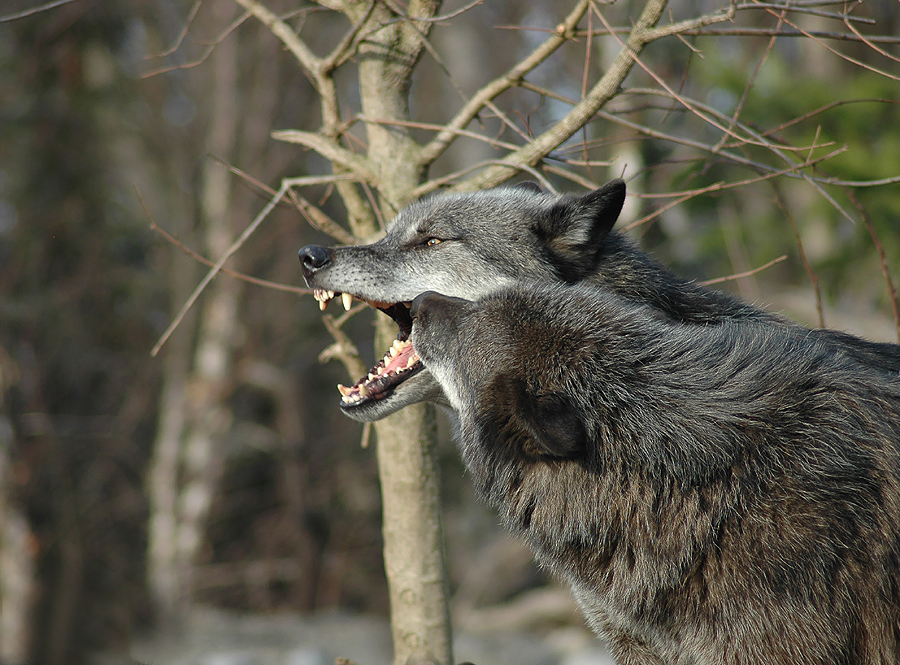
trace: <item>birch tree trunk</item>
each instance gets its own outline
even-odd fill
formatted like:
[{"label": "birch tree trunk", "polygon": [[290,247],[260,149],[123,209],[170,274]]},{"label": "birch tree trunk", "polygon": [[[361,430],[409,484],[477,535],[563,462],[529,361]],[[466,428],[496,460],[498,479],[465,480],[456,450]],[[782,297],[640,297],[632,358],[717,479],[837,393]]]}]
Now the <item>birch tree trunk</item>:
[{"label": "birch tree trunk", "polygon": [[[419,403],[376,423],[377,450],[383,505],[384,558],[390,596],[395,665],[422,662],[452,665],[452,641],[445,574],[440,505],[440,476],[435,452],[436,436],[434,407]],[[360,47],[359,80],[363,115],[395,121],[409,121],[408,97],[412,74],[431,24],[397,21],[385,4],[378,4],[369,23],[382,26]],[[368,161],[377,167],[382,217],[391,219],[423,178],[424,170],[418,158],[418,146],[405,129],[378,124],[367,125]],[[389,347],[397,329],[387,317],[381,316],[376,336],[376,354]],[[408,17],[433,17],[441,3],[426,0],[409,4]]]},{"label": "birch tree trunk", "polygon": [[[208,291],[198,320],[196,344],[188,336],[169,361],[160,414],[160,424],[149,476],[151,512],[148,572],[150,592],[161,618],[170,625],[182,616],[191,603],[193,571],[203,540],[209,511],[222,469],[223,443],[233,418],[227,400],[231,384],[241,288],[238,280],[216,280]],[[206,149],[210,154],[227,157],[233,153],[237,126],[237,45],[234,40],[225,40],[213,51],[210,117]],[[203,239],[209,255],[222,256],[234,240],[231,182],[227,171],[211,160],[205,161],[202,174],[199,213]],[[224,26],[231,16],[232,7],[217,2],[215,20]]]}]

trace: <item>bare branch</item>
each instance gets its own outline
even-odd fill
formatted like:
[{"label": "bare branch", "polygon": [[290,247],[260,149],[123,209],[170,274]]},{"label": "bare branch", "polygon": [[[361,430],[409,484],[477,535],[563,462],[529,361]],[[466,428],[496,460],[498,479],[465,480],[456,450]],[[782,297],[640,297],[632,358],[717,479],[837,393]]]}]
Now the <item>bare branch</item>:
[{"label": "bare branch", "polygon": [[673,35],[680,35],[695,30],[699,30],[710,25],[719,23],[732,21],[735,15],[736,7],[734,0],[731,0],[729,7],[725,10],[716,12],[692,19],[656,28],[647,32],[647,42]]},{"label": "bare branch", "polygon": [[851,190],[846,193],[851,201],[858,210],[873,241],[874,246],[878,255],[883,276],[885,280],[888,294],[892,309],[898,340],[900,344],[900,301],[898,301],[898,293],[892,278],[883,246],[876,232],[868,214]]},{"label": "bare branch", "polygon": [[822,46],[824,48],[835,55],[844,60],[860,67],[861,68],[881,75],[892,80],[900,81],[900,76],[884,71],[850,56],[844,54],[838,51],[826,44],[818,38],[786,19],[785,20],[786,23],[796,30]]},{"label": "bare branch", "polygon": [[375,6],[376,0],[370,0],[368,7],[360,16],[356,21],[352,27],[344,36],[329,56],[324,59],[321,64],[321,71],[323,76],[329,75],[353,56],[358,48],[363,26],[367,23]]},{"label": "bare branch", "polygon": [[322,62],[296,34],[290,26],[256,0],[234,0],[264,24],[285,46],[311,76],[317,88],[321,78],[320,70]]},{"label": "bare branch", "polygon": [[185,21],[181,32],[176,39],[172,46],[168,49],[160,53],[153,56],[147,56],[145,59],[155,58],[168,56],[178,50],[189,32],[190,27],[194,20],[199,9],[202,4],[203,0],[196,0]]},{"label": "bare branch", "polygon": [[246,241],[281,200],[287,188],[283,183],[281,188],[239,237],[234,242],[210,270],[185,303],[178,314],[165,331],[151,351],[151,356],[156,356],[162,347],[180,323],[205,288],[222,268],[224,264]]},{"label": "bare branch", "polygon": [[[349,233],[341,226],[327,215],[318,207],[314,205],[302,196],[290,189],[290,195],[297,207],[312,227],[330,236],[339,242],[345,244],[354,244],[358,241],[353,235]],[[290,180],[284,180],[285,183],[290,183]]]},{"label": "bare branch", "polygon": [[[447,126],[428,123],[372,118],[358,114],[357,119],[363,122],[370,123],[407,127],[420,129],[431,130],[436,132],[447,131]],[[518,145],[490,138],[472,131],[462,130],[450,130],[462,137],[471,138],[486,143],[492,147],[510,150],[515,150],[520,147]]]},{"label": "bare branch", "polygon": [[[138,187],[135,184],[135,191],[144,212],[150,222],[150,228],[164,239],[180,249],[189,256],[206,265],[211,267],[215,264],[185,245],[175,237],[157,225]],[[221,272],[253,284],[277,290],[301,294],[311,294],[311,289],[292,286],[253,277],[240,272],[222,268]]]},{"label": "bare branch", "polygon": [[490,166],[494,166],[509,174],[504,180],[514,177],[517,173],[524,172],[536,178],[547,191],[555,192],[553,185],[544,175],[533,166],[526,164],[513,164],[503,160],[485,160],[439,178],[432,179],[410,192],[409,196],[410,200],[414,200],[432,192],[458,179],[466,174]]},{"label": "bare branch", "polygon": [[3,16],[0,16],[0,23],[8,22],[30,16],[41,12],[46,11],[77,1],[78,0],[55,0],[55,1],[16,13]]},{"label": "bare branch", "polygon": [[[298,287],[253,277],[244,273],[222,267],[220,272],[252,284],[280,291],[295,293],[301,295],[311,294],[312,290],[308,288]],[[167,241],[180,249],[187,255],[201,263],[210,267],[214,267],[214,263],[202,255],[188,247],[175,237],[157,225],[151,218],[150,229]],[[145,213],[149,215],[149,210],[144,206]]]},{"label": "bare branch", "polygon": [[590,6],[590,0],[579,0],[575,7],[549,38],[518,64],[502,75],[481,88],[446,126],[446,130],[441,132],[421,150],[419,157],[422,165],[427,166],[436,160],[445,151],[458,135],[457,132],[466,128],[485,106],[490,101],[506,90],[518,85],[525,75],[543,62],[563,44],[572,38],[575,28]]},{"label": "bare branch", "polygon": [[846,13],[834,12],[828,12],[811,8],[819,5],[784,4],[776,3],[753,2],[736,6],[737,10],[778,10],[782,12],[788,12],[799,13],[833,19],[848,21],[852,21],[869,24],[875,24],[876,20],[867,18],[850,16]]},{"label": "bare branch", "polygon": [[708,286],[729,281],[740,279],[754,275],[765,270],[770,267],[787,259],[787,255],[783,255],[770,261],[763,265],[751,270],[740,273],[703,281],[698,283],[703,286]]},{"label": "bare branch", "polygon": [[[250,14],[246,12],[224,29],[220,35],[207,45],[207,48],[199,58],[189,62],[160,68],[141,75],[141,79],[151,78],[151,77],[172,71],[183,70],[189,69],[198,66],[206,61],[220,43],[250,17]],[[171,48],[170,50],[154,57],[160,57],[172,52]],[[180,38],[176,44],[180,45]],[[195,6],[200,7],[199,3]]]},{"label": "bare branch", "polygon": [[628,230],[642,225],[654,219],[667,210],[699,195],[742,187],[759,182],[769,181],[781,176],[788,176],[798,169],[812,166],[816,163],[829,159],[842,151],[836,151],[828,155],[821,157],[816,160],[811,160],[787,169],[779,171],[770,171],[757,177],[744,179],[736,182],[727,183],[722,181],[697,189],[680,192],[673,192],[656,195],[642,195],[646,198],[662,198],[679,197],[673,201],[659,208],[642,218],[629,224],[624,230]]},{"label": "bare branch", "polygon": [[[649,0],[645,6],[626,42],[609,68],[590,93],[571,109],[568,114],[529,144],[503,159],[502,163],[490,168],[458,185],[458,189],[479,189],[498,185],[510,177],[510,169],[519,169],[524,165],[534,165],[578,131],[587,121],[615,95],[634,64],[639,61],[638,56],[648,41],[648,36],[661,16],[667,0]],[[598,15],[603,22],[602,13]]]},{"label": "bare branch", "polygon": [[[367,370],[365,365],[360,358],[357,347],[343,331],[341,327],[344,319],[337,321],[330,314],[324,314],[322,318],[324,325],[336,342],[321,352],[319,356],[320,362],[326,362],[332,359],[339,359],[352,379],[365,375]],[[367,307],[362,305],[360,309]]]},{"label": "bare branch", "polygon": [[364,181],[375,187],[378,186],[379,179],[376,171],[367,159],[344,148],[331,139],[318,133],[296,130],[281,130],[272,132],[271,136],[277,140],[298,144],[314,150],[333,163],[350,171],[359,180]]},{"label": "bare branch", "polygon": [[[701,28],[687,29],[680,31],[675,35],[692,36],[738,36],[761,37],[812,37],[837,41],[845,41],[878,44],[900,44],[900,37],[885,35],[864,36],[842,32],[835,32],[816,30],[801,31],[797,30],[781,30],[777,31],[772,28],[744,27],[735,27],[733,28]],[[593,34],[629,34],[632,28],[628,27],[613,27],[611,31],[605,30],[595,30]],[[583,37],[587,36],[587,31],[576,31],[575,37]]]}]

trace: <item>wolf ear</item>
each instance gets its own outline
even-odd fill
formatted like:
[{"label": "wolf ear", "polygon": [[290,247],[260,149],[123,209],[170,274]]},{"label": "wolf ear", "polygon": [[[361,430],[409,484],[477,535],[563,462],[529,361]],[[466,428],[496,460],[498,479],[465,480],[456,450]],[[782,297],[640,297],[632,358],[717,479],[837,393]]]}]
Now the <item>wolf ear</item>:
[{"label": "wolf ear", "polygon": [[616,221],[624,204],[626,189],[624,181],[617,179],[609,182],[599,189],[582,196],[562,198],[545,213],[534,228],[535,233],[551,252],[551,256],[562,278],[567,281],[579,281],[593,271],[603,245],[603,241],[610,232]]},{"label": "wolf ear", "polygon": [[531,181],[523,181],[512,186],[512,189],[534,192],[535,193],[543,193],[543,191],[538,183]]},{"label": "wolf ear", "polygon": [[626,193],[626,183],[620,179],[616,179],[607,183],[600,188],[579,198],[575,204],[576,211],[588,217],[592,226],[591,233],[591,239],[597,241],[609,233],[617,220],[624,204]]},{"label": "wolf ear", "polygon": [[537,395],[525,392],[520,416],[523,424],[544,454],[554,457],[567,458],[575,457],[587,449],[588,437],[584,421],[579,410],[565,394],[558,392],[553,392]]}]

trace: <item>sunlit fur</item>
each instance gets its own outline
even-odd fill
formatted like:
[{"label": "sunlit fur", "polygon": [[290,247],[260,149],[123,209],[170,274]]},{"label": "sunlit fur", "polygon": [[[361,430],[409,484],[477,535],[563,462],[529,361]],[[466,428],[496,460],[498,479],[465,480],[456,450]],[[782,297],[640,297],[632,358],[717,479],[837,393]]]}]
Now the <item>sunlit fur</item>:
[{"label": "sunlit fur", "polygon": [[569,583],[591,626],[608,641],[621,664],[883,665],[900,662],[900,379],[861,364],[844,348],[804,329],[747,321],[723,321],[714,326],[686,325],[594,287],[532,285],[502,290],[474,303],[427,293],[414,302],[413,344],[458,414],[461,453],[480,496],[498,508],[505,524],[529,543],[538,561]]},{"label": "sunlit fur", "polygon": [[[791,325],[786,319],[678,277],[640,250],[626,235],[612,231],[625,199],[625,183],[616,179],[593,192],[576,195],[550,195],[529,184],[477,192],[439,194],[410,204],[389,225],[386,236],[371,245],[329,248],[311,247],[322,262],[303,264],[308,286],[348,294],[373,301],[393,302],[410,301],[424,291],[436,291],[450,296],[477,299],[501,287],[529,282],[566,283],[588,282],[605,286],[629,301],[645,304],[682,322],[708,325],[734,319],[764,320],[777,325]],[[378,420],[413,402],[445,400],[438,385],[426,370],[398,385],[387,398],[344,410],[348,416],[364,421]],[[812,333],[839,345],[873,367],[887,373],[900,374],[900,345],[870,343],[842,332],[824,330]],[[427,244],[432,237],[442,241],[436,244]]]}]

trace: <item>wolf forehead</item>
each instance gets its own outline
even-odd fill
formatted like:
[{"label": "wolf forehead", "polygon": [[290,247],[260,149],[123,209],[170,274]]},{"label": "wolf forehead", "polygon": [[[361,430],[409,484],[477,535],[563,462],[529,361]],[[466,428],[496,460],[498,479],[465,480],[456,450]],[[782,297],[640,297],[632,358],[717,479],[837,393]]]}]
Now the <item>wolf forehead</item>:
[{"label": "wolf forehead", "polygon": [[401,233],[405,236],[411,236],[425,231],[448,230],[464,230],[469,227],[477,227],[480,233],[498,226],[505,229],[507,224],[517,225],[530,218],[538,218],[557,198],[528,186],[521,185],[514,187],[503,187],[485,191],[435,194],[412,203],[402,210],[388,226],[388,232]]},{"label": "wolf forehead", "polygon": [[[529,360],[535,353],[567,358],[581,357],[591,346],[591,333],[602,320],[609,300],[604,292],[593,287],[554,285],[533,283],[500,289],[476,301],[448,297],[433,293],[422,294],[414,301],[412,311],[416,318],[413,333],[415,346],[426,364],[461,364],[465,361],[478,360],[477,367],[485,369],[502,367],[507,370],[529,372]],[[467,367],[475,367],[470,361]],[[474,370],[473,375],[482,373]]]},{"label": "wolf forehead", "polygon": [[[614,179],[593,192],[582,195],[558,195],[542,192],[533,182],[483,191],[437,194],[410,204],[389,224],[386,241],[400,245],[426,240],[432,235],[439,239],[462,240],[477,238],[478,244],[469,248],[492,254],[496,250],[529,256],[536,253],[542,257],[548,250],[556,260],[585,259],[580,254],[591,253],[610,231],[622,209],[626,190],[624,181]],[[533,256],[526,267],[535,270]]]}]

